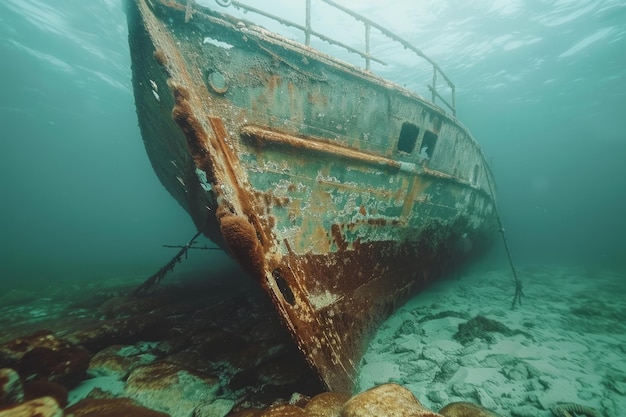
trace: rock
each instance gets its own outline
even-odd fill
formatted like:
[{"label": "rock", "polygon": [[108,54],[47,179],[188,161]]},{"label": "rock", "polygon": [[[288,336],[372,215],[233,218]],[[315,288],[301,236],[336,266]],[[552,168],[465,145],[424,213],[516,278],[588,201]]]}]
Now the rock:
[{"label": "rock", "polygon": [[128,376],[129,372],[133,369],[133,365],[136,363],[133,359],[109,353],[110,354],[103,354],[94,356],[90,362],[88,370],[89,374],[95,377],[114,377],[123,381]]},{"label": "rock", "polygon": [[454,360],[448,360],[441,365],[440,369],[437,373],[433,379],[433,382],[438,383],[448,383],[451,378],[455,375],[460,368],[460,365]]},{"label": "rock", "polygon": [[30,335],[17,338],[0,345],[0,364],[10,365],[19,373],[22,379],[32,379],[43,378],[65,384],[73,384],[84,378],[90,356],[89,352],[83,348],[74,346],[66,340],[57,337],[51,332],[45,330],[36,332]]},{"label": "rock", "polygon": [[45,397],[51,397],[56,400],[60,407],[63,407],[67,406],[69,393],[67,388],[60,384],[55,382],[42,379],[29,381],[24,384],[24,399],[29,400]]},{"label": "rock", "polygon": [[149,363],[155,360],[157,356],[146,353],[134,346],[117,345],[113,345],[95,354],[89,364],[88,372],[94,376],[114,376],[121,380],[125,379],[132,370],[138,366]]},{"label": "rock", "polygon": [[8,405],[18,403],[24,400],[24,394],[23,387],[18,374],[15,370],[8,368],[0,369],[0,405]]},{"label": "rock", "polygon": [[[596,417],[600,417],[601,414],[595,409],[591,407],[576,403],[558,403],[553,405],[550,409],[554,416],[563,417],[579,416]],[[524,415],[519,417],[525,417]]]},{"label": "rock", "polygon": [[63,411],[52,397],[43,397],[4,408],[0,412],[0,417],[63,417]]},{"label": "rock", "polygon": [[433,346],[427,346],[422,349],[421,358],[427,360],[434,362],[439,365],[441,365],[446,362],[448,358],[440,348]]},{"label": "rock", "polygon": [[193,412],[192,417],[223,417],[227,415],[232,409],[235,404],[234,400],[226,399],[217,399],[210,403],[199,405]]},{"label": "rock", "polygon": [[512,417],[539,417],[540,415],[540,411],[536,408],[532,406],[528,405],[524,405],[522,406],[518,406],[511,409],[510,412]]},{"label": "rock", "polygon": [[476,404],[465,402],[455,402],[447,405],[438,412],[446,417],[502,417],[502,416],[486,408]]},{"label": "rock", "polygon": [[66,409],[66,416],[81,417],[90,417],[94,416],[101,417],[168,417],[170,415],[140,406],[130,399],[124,398],[114,398],[112,399],[85,399]]},{"label": "rock", "polygon": [[293,405],[287,404],[283,404],[279,405],[270,406],[257,416],[260,417],[308,417],[305,411],[301,408]]},{"label": "rock", "polygon": [[488,409],[493,409],[497,408],[497,405],[493,398],[481,387],[477,387],[476,390],[477,397],[480,404],[482,406]]},{"label": "rock", "polygon": [[485,342],[483,341],[477,340],[475,341],[467,344],[458,352],[458,356],[465,356],[474,354],[480,351],[489,349],[489,345]]},{"label": "rock", "polygon": [[524,363],[519,362],[511,366],[506,366],[502,369],[502,373],[510,380],[515,381],[523,381],[529,379],[531,375],[528,368]]},{"label": "rock", "polygon": [[125,391],[127,396],[135,400],[143,406],[170,414],[173,417],[189,417],[198,406],[213,401],[220,387],[217,378],[206,376],[201,377],[176,364],[164,361],[138,367],[131,372],[126,382]]},{"label": "rock", "polygon": [[57,337],[51,332],[46,330],[42,330],[27,336],[19,337],[4,343],[0,345],[0,366],[10,366],[18,363],[25,354],[36,348],[44,348],[55,351],[72,346],[66,341]]},{"label": "rock", "polygon": [[415,360],[408,360],[400,364],[400,370],[401,368],[412,382],[432,381],[435,376],[439,371],[439,366],[434,362],[428,360],[422,359]]},{"label": "rock", "polygon": [[457,360],[460,366],[461,366],[469,368],[474,368],[481,367],[480,362],[476,357],[472,355],[467,355],[469,356],[463,356],[458,358]]},{"label": "rock", "polygon": [[453,394],[459,397],[467,399],[476,397],[476,388],[471,384],[464,382],[457,382],[452,385],[451,389]]},{"label": "rock", "polygon": [[305,411],[309,417],[339,417],[344,404],[350,399],[350,395],[331,392],[325,392],[315,396],[308,402],[304,408]]},{"label": "rock", "polygon": [[449,397],[445,390],[432,390],[427,393],[427,395],[428,399],[435,403],[442,404],[448,403]]},{"label": "rock", "polygon": [[384,384],[376,387],[359,394],[353,397],[345,403],[344,407],[341,413],[341,417],[441,417],[441,415],[425,408],[408,389],[396,384]]},{"label": "rock", "polygon": [[464,323],[458,324],[458,332],[453,335],[453,338],[465,346],[476,339],[482,340],[488,343],[493,343],[494,341],[493,333],[499,333],[508,336],[514,334],[513,331],[503,324],[497,321],[489,319],[483,316],[478,315]]},{"label": "rock", "polygon": [[23,379],[46,379],[50,381],[55,381],[61,384],[72,386],[84,379],[89,365],[90,353],[85,349],[81,347],[64,347],[57,349],[53,349],[45,347],[35,347],[24,354],[17,365],[17,369]]},{"label": "rock", "polygon": [[411,320],[404,320],[403,322],[396,331],[393,338],[397,338],[398,336],[405,335],[411,335],[416,334],[418,330],[415,321]]},{"label": "rock", "polygon": [[259,409],[244,409],[235,412],[228,415],[228,417],[258,417],[262,414],[263,410]]}]

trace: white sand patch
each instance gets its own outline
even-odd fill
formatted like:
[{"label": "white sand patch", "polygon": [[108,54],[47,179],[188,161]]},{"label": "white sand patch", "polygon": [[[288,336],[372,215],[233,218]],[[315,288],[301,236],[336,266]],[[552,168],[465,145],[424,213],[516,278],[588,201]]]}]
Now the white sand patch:
[{"label": "white sand patch", "polygon": [[[626,416],[626,278],[613,272],[566,268],[533,266],[519,269],[518,273],[524,285],[523,306],[510,310],[514,288],[509,270],[481,272],[441,282],[412,299],[381,327],[364,358],[357,389],[363,390],[384,382],[398,382],[404,384],[427,406],[437,411],[449,402],[468,401],[481,404],[503,415],[552,416],[550,408],[560,402],[570,402],[594,408],[603,416]],[[460,327],[478,315],[506,327],[509,331],[472,333],[467,341],[454,339]]]}]

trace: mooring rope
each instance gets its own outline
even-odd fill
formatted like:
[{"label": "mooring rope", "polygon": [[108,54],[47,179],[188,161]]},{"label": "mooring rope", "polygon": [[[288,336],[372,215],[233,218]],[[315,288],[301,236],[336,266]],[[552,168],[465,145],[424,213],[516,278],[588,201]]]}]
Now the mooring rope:
[{"label": "mooring rope", "polygon": [[173,258],[139,286],[134,292],[135,295],[144,295],[153,292],[167,273],[172,271],[177,263],[182,261],[183,255],[186,258],[188,250],[191,249],[195,241],[200,235],[202,233],[200,229],[187,244],[183,246]]},{"label": "mooring rope", "polygon": [[[490,178],[486,176],[486,179],[490,194],[492,199],[500,233],[501,233],[502,239],[512,273],[514,278],[515,288],[514,298],[513,299],[511,309],[513,310],[516,304],[522,305],[521,299],[523,295],[523,288],[522,283],[518,276],[513,262],[511,253],[505,233],[500,214],[496,202],[494,193],[491,184]],[[487,165],[483,156],[483,162]]]}]

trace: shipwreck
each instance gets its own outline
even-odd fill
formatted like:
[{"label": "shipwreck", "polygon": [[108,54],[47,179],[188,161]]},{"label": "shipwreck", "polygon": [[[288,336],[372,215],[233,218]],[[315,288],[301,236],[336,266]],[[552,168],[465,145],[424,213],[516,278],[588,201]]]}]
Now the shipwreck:
[{"label": "shipwreck", "polygon": [[[330,390],[347,392],[352,389],[362,353],[377,326],[411,294],[485,249],[498,230],[493,179],[477,141],[456,118],[455,87],[439,66],[418,49],[371,20],[329,0],[305,0],[303,23],[293,22],[234,0],[220,0],[208,7],[181,0],[128,0],[128,19],[134,93],[140,128],[152,166],[163,185],[191,216],[199,231],[228,252],[266,291],[305,358]],[[371,64],[384,62],[371,53],[370,32],[375,31],[432,68],[429,99],[374,74]],[[318,1],[362,23],[365,35],[363,50],[336,40],[311,26],[311,10]],[[363,59],[360,67],[310,46],[314,38]],[[249,21],[258,15],[303,34],[299,42]],[[231,10],[247,11],[245,20],[234,16]]]}]

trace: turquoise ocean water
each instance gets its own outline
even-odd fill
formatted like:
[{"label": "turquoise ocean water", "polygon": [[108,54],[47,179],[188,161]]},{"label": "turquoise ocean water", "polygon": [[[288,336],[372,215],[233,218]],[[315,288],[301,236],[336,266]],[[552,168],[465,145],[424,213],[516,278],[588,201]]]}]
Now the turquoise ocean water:
[{"label": "turquoise ocean water", "polygon": [[[457,85],[458,116],[482,146],[497,179],[500,210],[515,261],[523,263],[626,265],[626,0],[513,0],[449,1],[416,0],[412,1],[341,2],[389,27],[433,58]],[[0,274],[3,288],[21,283],[64,278],[87,280],[110,276],[150,274],[174,253],[160,245],[185,243],[195,232],[190,219],[159,183],[144,152],[135,114],[124,8],[121,0],[6,0],[0,3],[0,213]],[[373,49],[393,63],[382,72],[410,88],[422,88],[423,75],[400,55],[389,54],[383,39]],[[230,264],[224,256],[213,252],[192,255],[191,264],[210,269]],[[330,12],[317,16],[314,24],[327,32],[341,34],[346,26]],[[295,2],[265,2],[290,14],[301,12]],[[504,262],[503,252],[497,249],[493,262]],[[216,8],[214,1],[203,1]]]}]

